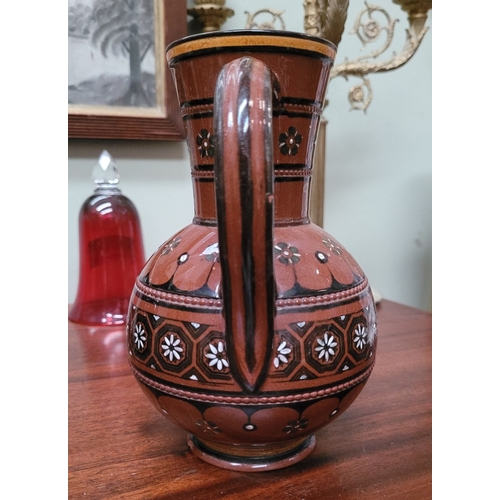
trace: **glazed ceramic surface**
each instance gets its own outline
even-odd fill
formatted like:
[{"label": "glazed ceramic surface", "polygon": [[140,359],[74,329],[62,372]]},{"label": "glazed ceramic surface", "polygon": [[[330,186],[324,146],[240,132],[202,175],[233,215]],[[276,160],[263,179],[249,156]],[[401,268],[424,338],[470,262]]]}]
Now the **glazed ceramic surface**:
[{"label": "glazed ceramic surface", "polygon": [[194,192],[194,222],[166,241],[149,260],[136,281],[130,304],[127,329],[131,366],[140,386],[157,409],[188,432],[189,446],[198,457],[218,466],[249,471],[274,469],[290,465],[306,457],[315,446],[314,432],[337,418],[360,393],[372,370],[375,358],[377,332],[375,306],[366,276],[346,249],[329,234],[309,221],[308,213],[310,181],[314,144],[336,48],[325,40],[284,32],[241,31],[189,37],[170,45],[166,56],[174,74],[188,139]]}]

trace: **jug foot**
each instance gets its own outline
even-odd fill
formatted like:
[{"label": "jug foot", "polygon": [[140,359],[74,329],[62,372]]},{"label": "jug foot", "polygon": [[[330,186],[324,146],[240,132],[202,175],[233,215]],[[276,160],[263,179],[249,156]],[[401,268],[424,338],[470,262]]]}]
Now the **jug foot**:
[{"label": "jug foot", "polygon": [[209,442],[188,434],[187,443],[194,455],[208,463],[222,468],[247,472],[269,471],[287,467],[300,461],[309,455],[315,447],[316,439],[314,435],[288,443],[261,445],[235,445]]}]

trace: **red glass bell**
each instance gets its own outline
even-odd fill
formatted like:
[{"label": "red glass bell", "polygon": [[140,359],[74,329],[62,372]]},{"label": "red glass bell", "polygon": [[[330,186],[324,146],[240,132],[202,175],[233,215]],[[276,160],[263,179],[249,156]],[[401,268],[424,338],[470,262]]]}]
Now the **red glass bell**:
[{"label": "red glass bell", "polygon": [[93,194],[84,202],[79,215],[79,233],[80,267],[78,290],[75,302],[70,310],[69,319],[74,322],[89,325],[117,325],[125,323],[130,297],[135,280],[145,263],[143,243],[139,217],[135,205],[118,189],[119,176],[115,161],[107,151],[103,151],[92,174],[96,188]]}]

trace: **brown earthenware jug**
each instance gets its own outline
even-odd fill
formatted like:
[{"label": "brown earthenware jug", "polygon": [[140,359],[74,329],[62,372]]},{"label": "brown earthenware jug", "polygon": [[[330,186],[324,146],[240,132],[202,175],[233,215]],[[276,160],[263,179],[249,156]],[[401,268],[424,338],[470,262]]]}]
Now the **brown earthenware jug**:
[{"label": "brown earthenware jug", "polygon": [[376,316],[374,303],[367,279],[348,251],[324,230],[310,222],[308,212],[311,171],[316,136],[336,47],[327,41],[301,34],[275,31],[232,31],[186,37],[167,47],[167,61],[173,72],[187,135],[194,191],[194,222],[165,242],[152,256],[137,279],[130,303],[127,328],[131,367],[143,391],[160,412],[187,431],[189,448],[201,459],[224,468],[247,471],[269,470],[285,467],[305,458],[315,447],[315,432],[338,417],[356,399],[373,369],[376,345]]}]

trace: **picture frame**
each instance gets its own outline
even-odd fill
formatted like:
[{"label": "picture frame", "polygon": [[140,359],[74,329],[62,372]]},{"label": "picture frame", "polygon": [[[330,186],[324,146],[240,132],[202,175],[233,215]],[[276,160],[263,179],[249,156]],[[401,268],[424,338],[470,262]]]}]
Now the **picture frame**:
[{"label": "picture frame", "polygon": [[[76,12],[70,8],[68,26],[68,44],[69,66],[75,75],[72,82],[71,70],[68,82],[68,138],[166,140],[184,140],[184,130],[174,82],[165,57],[165,50],[169,43],[187,34],[187,11],[185,2],[173,0],[149,0],[150,6],[146,0],[121,0],[123,9],[146,5],[150,15],[154,15],[154,31],[150,37],[155,39],[147,44],[148,35],[141,34],[142,25],[132,30],[129,16],[123,18],[130,24],[117,29],[116,24],[103,35],[106,27],[98,26],[93,16],[93,32],[88,29],[88,22],[80,35],[82,23],[72,22],[71,14]],[[133,73],[131,60],[128,78],[122,75],[119,86],[117,76],[114,81],[106,74],[95,75],[107,62],[112,48],[116,62],[120,58],[126,60],[127,50],[132,60],[132,41],[135,33],[142,37],[136,45],[135,60],[143,58],[148,53],[149,63],[154,67],[153,74],[147,74],[149,86],[144,85],[149,94],[145,93],[141,85],[140,92],[131,93]],[[72,0],[74,8],[84,9],[89,16],[88,0]],[[128,29],[128,38],[115,41],[113,48],[110,38],[121,29],[122,33]],[[110,92],[117,92],[122,89],[122,97],[109,104]],[[103,6],[115,9],[119,2],[103,0]],[[73,47],[80,48],[80,52],[72,57]],[[92,71],[93,75],[86,80],[81,76]],[[128,91],[124,92],[124,84],[129,86]],[[96,58],[102,63],[97,67]],[[82,45],[85,52],[81,57]]]}]

